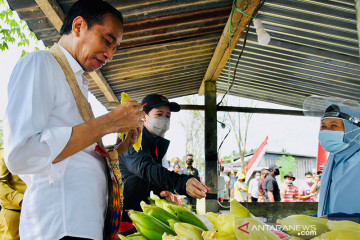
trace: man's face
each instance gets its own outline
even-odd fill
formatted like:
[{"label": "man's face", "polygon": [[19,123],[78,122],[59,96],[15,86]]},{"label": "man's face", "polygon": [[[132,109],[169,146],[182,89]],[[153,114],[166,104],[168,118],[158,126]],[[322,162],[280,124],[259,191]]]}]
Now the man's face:
[{"label": "man's face", "polygon": [[305,179],[312,179],[312,175],[308,174],[305,176]]},{"label": "man's face", "polygon": [[74,19],[73,24],[73,29],[72,34],[75,34],[76,38],[76,44],[74,52],[74,57],[86,72],[92,72],[100,68],[113,58],[113,55],[119,46],[123,35],[123,27],[120,20],[115,16],[111,14],[105,14],[103,20],[103,24],[93,24],[89,30],[87,24],[84,19],[80,16]]},{"label": "man's face", "polygon": [[174,169],[175,172],[178,173],[180,169],[180,168],[177,164]]},{"label": "man's face", "polygon": [[261,176],[260,175],[260,173],[258,171],[255,175],[255,177]]},{"label": "man's face", "polygon": [[262,174],[261,172],[261,177],[264,178],[265,178],[268,173],[267,169],[266,172],[265,170]]},{"label": "man's face", "polygon": [[270,172],[271,174],[276,176],[280,174],[279,169],[277,168],[275,169],[270,170]]},{"label": "man's face", "polygon": [[193,161],[193,156],[188,156],[187,155],[186,160],[187,165],[192,165]]},{"label": "man's face", "polygon": [[177,158],[175,158],[174,161],[174,163],[179,163],[179,159]]}]

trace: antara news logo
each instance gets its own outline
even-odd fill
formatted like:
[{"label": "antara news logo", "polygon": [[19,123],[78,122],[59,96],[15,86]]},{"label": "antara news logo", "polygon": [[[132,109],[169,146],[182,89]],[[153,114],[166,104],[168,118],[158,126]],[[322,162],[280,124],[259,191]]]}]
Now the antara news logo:
[{"label": "antara news logo", "polygon": [[278,232],[284,232],[282,231],[289,232],[298,232],[299,237],[300,236],[316,236],[317,234],[316,229],[316,225],[290,225],[286,226],[276,225],[265,225],[267,224],[251,225],[249,227],[249,222],[246,223],[238,227],[239,230],[247,234],[250,234],[250,231],[271,231],[275,233]]}]

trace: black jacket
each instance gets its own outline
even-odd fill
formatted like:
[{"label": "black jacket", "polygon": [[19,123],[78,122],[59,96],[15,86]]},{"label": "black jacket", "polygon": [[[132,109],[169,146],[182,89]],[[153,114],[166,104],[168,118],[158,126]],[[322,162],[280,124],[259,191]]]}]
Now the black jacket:
[{"label": "black jacket", "polygon": [[[173,172],[162,166],[162,160],[168,148],[170,141],[161,137],[153,137],[145,127],[143,128],[142,145],[142,149],[137,153],[132,146],[129,150],[119,157],[119,164],[124,183],[124,210],[129,210],[131,209],[141,211],[140,202],[143,201],[148,202],[147,198],[149,197],[151,189],[155,194],[159,195],[160,192],[165,190],[173,193],[175,192],[182,195],[186,195],[186,183],[190,176]],[[127,217],[124,213],[124,221],[128,221]]]},{"label": "black jacket", "polygon": [[198,170],[192,166],[190,167],[186,167],[183,172],[183,173],[187,175],[194,176],[200,183],[200,176]]}]

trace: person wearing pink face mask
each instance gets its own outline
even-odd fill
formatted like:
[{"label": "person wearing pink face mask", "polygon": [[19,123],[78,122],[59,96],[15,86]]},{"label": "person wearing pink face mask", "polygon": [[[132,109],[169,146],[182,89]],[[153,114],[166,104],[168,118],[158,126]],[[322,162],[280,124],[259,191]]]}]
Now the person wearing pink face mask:
[{"label": "person wearing pink face mask", "polygon": [[316,198],[316,194],[315,193],[311,193],[311,188],[314,183],[313,178],[313,174],[309,171],[308,170],[305,174],[305,183],[303,183],[300,189],[299,194],[299,200],[301,200],[305,202],[315,202]]}]

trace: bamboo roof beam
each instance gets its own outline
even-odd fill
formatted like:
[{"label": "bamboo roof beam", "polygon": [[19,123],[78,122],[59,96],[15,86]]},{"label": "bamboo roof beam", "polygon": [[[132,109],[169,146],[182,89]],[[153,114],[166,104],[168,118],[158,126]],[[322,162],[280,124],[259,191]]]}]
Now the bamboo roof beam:
[{"label": "bamboo roof beam", "polygon": [[[233,13],[232,22],[231,19],[231,13],[228,19],[227,23],[222,33],[221,37],[215,50],[204,77],[198,93],[202,96],[204,93],[204,81],[217,81],[219,76],[226,64],[228,60],[229,56],[229,41],[230,21],[231,21],[231,35],[230,52],[233,51],[245,28],[247,24],[250,19],[250,17],[246,15],[235,9],[234,8]],[[243,11],[252,16],[260,0],[236,0],[236,6]]]}]

